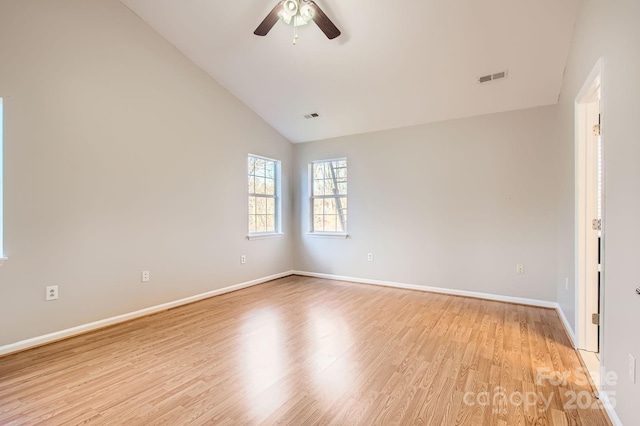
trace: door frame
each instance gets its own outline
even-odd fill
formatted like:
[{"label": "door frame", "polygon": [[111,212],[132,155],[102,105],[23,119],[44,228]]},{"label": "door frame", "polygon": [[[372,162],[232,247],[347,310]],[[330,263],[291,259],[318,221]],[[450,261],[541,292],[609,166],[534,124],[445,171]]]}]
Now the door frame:
[{"label": "door frame", "polygon": [[[605,235],[604,184],[602,188],[601,215],[602,221],[600,245],[600,284],[599,299],[596,295],[598,291],[597,285],[587,279],[587,268],[590,252],[587,248],[588,232],[591,227],[592,216],[587,207],[587,192],[585,187],[587,178],[587,162],[594,159],[589,157],[586,145],[590,137],[588,124],[586,120],[596,98],[599,98],[599,108],[601,129],[600,136],[603,149],[602,156],[604,157],[605,138],[604,125],[604,110],[603,59],[600,57],[575,99],[575,145],[574,149],[575,157],[575,276],[576,282],[575,305],[576,318],[575,318],[577,345],[579,349],[593,349],[593,331],[590,331],[594,300],[599,304],[600,322],[597,336],[601,350],[604,339],[604,291],[605,273],[604,259]],[[602,173],[604,182],[604,161],[602,161]],[[602,353],[600,349],[600,364],[603,365]]]}]

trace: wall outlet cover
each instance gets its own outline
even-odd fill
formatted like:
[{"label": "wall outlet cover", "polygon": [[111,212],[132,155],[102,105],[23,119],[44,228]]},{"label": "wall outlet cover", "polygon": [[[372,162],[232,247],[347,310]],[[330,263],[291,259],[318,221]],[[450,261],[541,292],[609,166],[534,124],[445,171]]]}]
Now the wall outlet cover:
[{"label": "wall outlet cover", "polygon": [[47,286],[46,289],[46,301],[48,301],[57,300],[59,295],[58,290],[59,290],[57,285],[53,285],[55,286]]}]

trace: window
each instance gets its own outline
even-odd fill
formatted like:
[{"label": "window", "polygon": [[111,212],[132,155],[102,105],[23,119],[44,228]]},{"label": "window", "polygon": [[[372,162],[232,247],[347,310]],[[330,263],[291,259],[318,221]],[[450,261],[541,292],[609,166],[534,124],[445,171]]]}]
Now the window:
[{"label": "window", "polygon": [[310,166],[311,204],[311,233],[323,233],[346,234],[347,230],[347,159],[342,159],[313,162]]},{"label": "window", "polygon": [[3,171],[3,101],[0,97],[0,266],[2,266],[3,262],[6,258],[4,257],[3,238],[3,188],[4,184]]},{"label": "window", "polygon": [[248,157],[248,220],[249,236],[276,234],[280,233],[280,162],[276,160],[250,155]]}]

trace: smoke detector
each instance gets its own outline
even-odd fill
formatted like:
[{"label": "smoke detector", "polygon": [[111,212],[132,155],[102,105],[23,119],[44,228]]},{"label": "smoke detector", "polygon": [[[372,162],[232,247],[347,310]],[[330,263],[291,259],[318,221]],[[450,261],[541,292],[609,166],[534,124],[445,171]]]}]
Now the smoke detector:
[{"label": "smoke detector", "polygon": [[317,113],[312,113],[304,115],[304,118],[307,119],[318,118],[319,116],[319,114]]}]

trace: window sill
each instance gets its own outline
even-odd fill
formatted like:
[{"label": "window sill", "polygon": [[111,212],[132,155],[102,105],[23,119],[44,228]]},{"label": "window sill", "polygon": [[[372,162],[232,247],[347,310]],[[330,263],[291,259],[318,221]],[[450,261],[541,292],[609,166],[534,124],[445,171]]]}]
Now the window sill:
[{"label": "window sill", "polygon": [[309,237],[316,238],[324,238],[341,239],[345,239],[349,237],[349,234],[345,233],[321,233],[318,232],[314,233],[309,233],[305,234]]},{"label": "window sill", "polygon": [[4,262],[8,260],[8,258],[4,257],[0,257],[0,267],[2,267],[4,263]]},{"label": "window sill", "polygon": [[267,239],[278,238],[282,237],[285,233],[268,233],[264,234],[251,234],[247,235],[247,239],[250,240],[258,240]]}]

